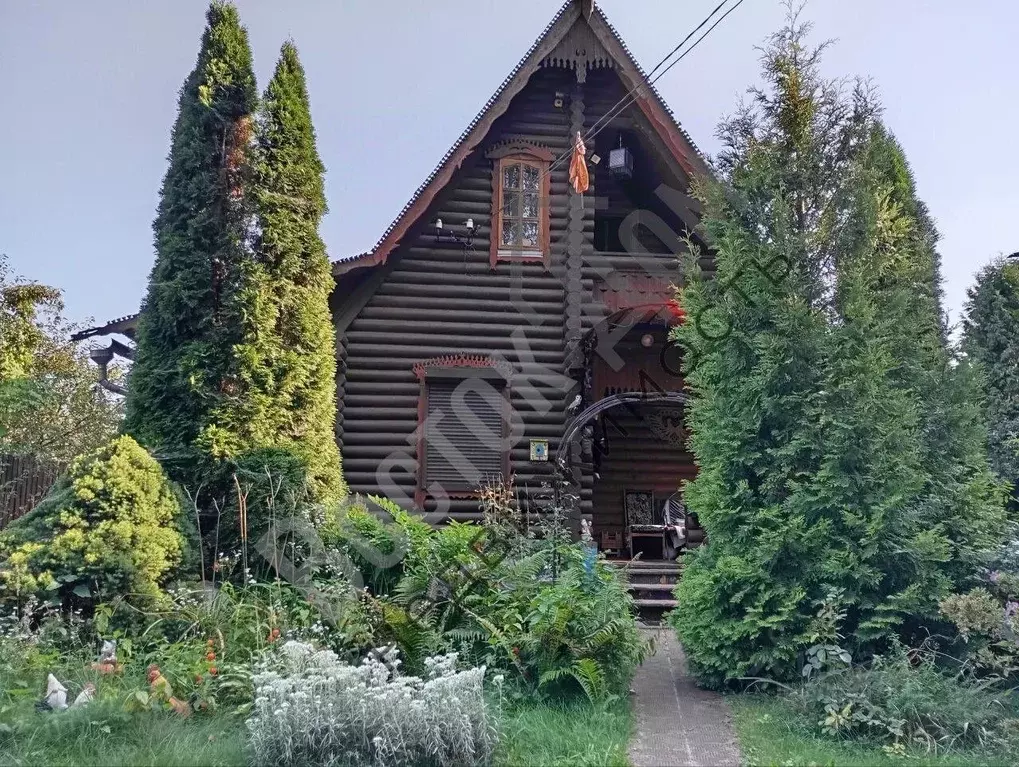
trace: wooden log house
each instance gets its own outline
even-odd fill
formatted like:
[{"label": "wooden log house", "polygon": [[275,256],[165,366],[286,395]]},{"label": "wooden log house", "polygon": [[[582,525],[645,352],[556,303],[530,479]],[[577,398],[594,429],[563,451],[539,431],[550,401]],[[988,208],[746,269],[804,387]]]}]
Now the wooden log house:
[{"label": "wooden log house", "polygon": [[[478,484],[513,474],[522,504],[530,506],[541,493],[568,420],[587,405],[619,392],[682,389],[678,351],[665,338],[677,315],[674,295],[685,238],[696,238],[697,205],[687,194],[694,176],[709,173],[706,163],[599,8],[590,0],[568,0],[370,251],[334,262],[336,287],[331,299],[338,356],[336,437],[341,449],[345,476],[352,492],[382,494],[437,521],[479,518]],[[582,514],[592,521],[596,541],[625,531],[624,496],[640,492],[656,506],[697,471],[684,443],[681,411],[649,403],[611,411],[596,420],[571,447]],[[570,153],[578,133],[585,136],[589,189],[577,194],[569,181]],[[81,335],[131,334],[131,317]]]}]

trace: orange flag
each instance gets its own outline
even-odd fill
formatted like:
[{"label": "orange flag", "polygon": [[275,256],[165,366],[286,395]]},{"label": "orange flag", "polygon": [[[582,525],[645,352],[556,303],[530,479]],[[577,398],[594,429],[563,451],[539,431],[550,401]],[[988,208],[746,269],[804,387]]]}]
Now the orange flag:
[{"label": "orange flag", "polygon": [[569,170],[569,180],[577,194],[582,194],[588,190],[589,186],[589,174],[585,160],[586,148],[580,133],[578,132],[576,138]]}]

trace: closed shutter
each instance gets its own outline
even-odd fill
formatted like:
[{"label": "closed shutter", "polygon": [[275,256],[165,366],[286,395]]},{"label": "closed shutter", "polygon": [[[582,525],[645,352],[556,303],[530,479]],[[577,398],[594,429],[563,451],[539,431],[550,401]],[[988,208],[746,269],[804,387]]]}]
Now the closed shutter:
[{"label": "closed shutter", "polygon": [[430,379],[427,385],[427,420],[425,426],[426,466],[427,484],[437,482],[446,489],[475,489],[483,482],[502,474],[504,468],[505,418],[506,404],[503,389],[484,379]]}]

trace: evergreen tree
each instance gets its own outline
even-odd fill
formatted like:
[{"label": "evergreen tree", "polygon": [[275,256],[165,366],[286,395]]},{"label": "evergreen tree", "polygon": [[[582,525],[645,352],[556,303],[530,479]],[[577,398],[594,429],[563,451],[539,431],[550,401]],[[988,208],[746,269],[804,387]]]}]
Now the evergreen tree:
[{"label": "evergreen tree", "polygon": [[1000,499],[981,447],[979,419],[972,423],[972,388],[964,366],[952,366],[940,304],[941,291],[935,229],[916,193],[901,150],[876,119],[876,106],[862,87],[849,96],[817,74],[820,49],[808,52],[802,41],[808,29],[792,20],[765,52],[764,67],[769,89],[754,92],[756,105],[722,127],[721,181],[701,185],[705,231],[716,252],[716,279],[691,281],[681,295],[690,322],[677,332],[687,351],[687,382],[696,395],[688,413],[699,476],[687,486],[687,503],[705,526],[711,543],[692,559],[677,590],[680,605],[673,618],[695,670],[714,684],[746,675],[792,676],[811,637],[816,602],[836,593],[848,608],[846,630],[855,651],[866,652],[913,619],[935,613],[937,600],[973,574],[1004,533]]},{"label": "evergreen tree", "polygon": [[[880,212],[875,237],[884,253],[875,268],[871,291],[891,342],[891,352],[896,363],[891,383],[912,396],[918,415],[916,442],[925,485],[912,507],[920,545],[901,549],[918,555],[914,559],[893,555],[899,564],[919,568],[910,582],[921,584],[923,571],[954,589],[971,579],[1000,541],[1005,524],[1001,490],[992,473],[986,449],[986,426],[979,409],[980,391],[971,364],[950,345],[943,306],[940,261],[936,246],[939,236],[923,202],[918,199],[912,175],[901,147],[881,125],[875,126],[864,161],[871,175],[871,190]],[[931,583],[913,586],[920,599],[913,602],[912,612],[935,615],[935,601],[942,596]],[[923,563],[923,554],[936,534],[949,556],[934,567]]]},{"label": "evergreen tree", "polygon": [[252,191],[258,221],[255,257],[243,264],[237,295],[240,337],[234,348],[236,393],[221,400],[215,412],[219,440],[233,455],[269,447],[288,450],[306,462],[312,498],[333,502],[345,494],[335,436],[335,338],[328,302],[333,283],[331,268],[317,228],[326,210],[323,179],[324,168],[316,148],[304,71],[293,43],[286,42],[263,99],[258,122]]},{"label": "evergreen tree", "polygon": [[139,325],[136,360],[130,377],[125,429],[163,461],[172,478],[196,492],[216,471],[216,461],[230,453],[210,415],[224,398],[234,397],[238,384],[230,376],[230,359],[238,329],[236,292],[240,270],[249,257],[246,240],[251,227],[251,212],[246,189],[252,116],[257,96],[248,39],[234,6],[217,1],[210,6],[196,66],[180,89],[178,117],[173,129],[169,161],[154,225],[156,257]]},{"label": "evergreen tree", "polygon": [[686,486],[685,501],[708,532],[709,544],[692,555],[677,590],[679,605],[673,619],[694,670],[709,684],[744,675],[787,677],[808,637],[812,598],[819,596],[822,566],[832,549],[830,523],[807,492],[824,459],[818,401],[823,393],[828,342],[829,276],[833,268],[835,200],[851,158],[845,149],[867,121],[869,106],[863,98],[847,109],[841,94],[817,75],[818,53],[804,49],[805,29],[794,24],[773,37],[763,59],[769,90],[753,92],[756,108],[747,107],[719,129],[725,150],[717,160],[721,182],[706,181],[697,191],[705,207],[703,226],[714,251],[716,276],[708,281],[692,277],[680,296],[689,321],[677,330],[686,351],[687,384],[695,395],[688,409],[692,449],[699,467],[698,477]]},{"label": "evergreen tree", "polygon": [[997,475],[1012,486],[1012,512],[1019,512],[1019,259],[998,259],[980,271],[975,286],[969,289],[964,324],[964,350],[982,371],[985,411],[989,426],[989,449],[993,468]]},{"label": "evergreen tree", "polygon": [[826,417],[824,435],[825,458],[812,490],[819,508],[826,510],[840,539],[821,578],[844,589],[851,606],[847,625],[857,649],[868,650],[867,640],[879,640],[914,623],[937,615],[937,601],[974,576],[1000,542],[1004,524],[1002,503],[980,442],[980,423],[969,404],[977,399],[964,368],[956,368],[945,339],[935,229],[916,193],[902,150],[879,122],[872,127],[844,187],[842,225],[837,250],[835,305],[824,394],[819,401]]}]

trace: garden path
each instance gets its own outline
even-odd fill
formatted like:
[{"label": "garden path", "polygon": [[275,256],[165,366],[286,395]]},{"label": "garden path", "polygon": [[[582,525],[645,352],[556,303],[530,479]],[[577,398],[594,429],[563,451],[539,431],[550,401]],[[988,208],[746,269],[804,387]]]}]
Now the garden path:
[{"label": "garden path", "polygon": [[657,643],[656,653],[642,664],[634,678],[636,734],[630,746],[630,760],[635,767],[691,767],[698,766],[739,767],[741,759],[728,705],[720,694],[698,688],[687,670],[684,652],[671,627],[664,626],[660,629],[646,629]]}]

